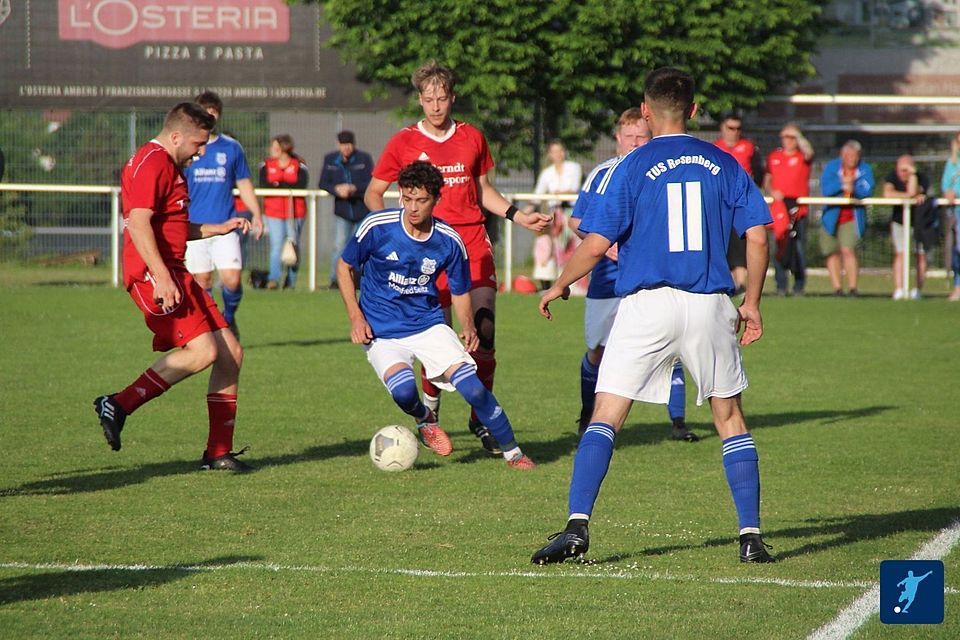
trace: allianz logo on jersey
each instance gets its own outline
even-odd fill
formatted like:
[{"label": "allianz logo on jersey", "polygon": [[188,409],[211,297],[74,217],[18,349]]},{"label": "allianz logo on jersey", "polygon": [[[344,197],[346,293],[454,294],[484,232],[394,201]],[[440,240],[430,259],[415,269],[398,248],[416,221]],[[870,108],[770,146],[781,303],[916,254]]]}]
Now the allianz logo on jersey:
[{"label": "allianz logo on jersey", "polygon": [[195,179],[208,180],[212,178],[225,179],[226,175],[226,168],[222,166],[213,168],[199,167],[193,168],[193,175]]},{"label": "allianz logo on jersey", "polygon": [[421,275],[417,276],[408,276],[394,272],[390,272],[388,278],[388,282],[402,286],[413,286],[411,285],[423,286],[429,283],[431,275],[435,273],[437,268],[437,261],[429,258],[424,258],[420,267],[421,271]]}]

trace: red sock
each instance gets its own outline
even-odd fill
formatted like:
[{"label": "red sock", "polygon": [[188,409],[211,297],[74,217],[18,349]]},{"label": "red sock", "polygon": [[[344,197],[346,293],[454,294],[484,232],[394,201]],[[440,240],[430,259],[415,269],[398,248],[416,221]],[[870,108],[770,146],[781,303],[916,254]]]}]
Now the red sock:
[{"label": "red sock", "polygon": [[437,398],[440,396],[441,390],[432,383],[426,376],[425,370],[421,364],[421,385],[423,393],[432,397]]},{"label": "red sock", "polygon": [[114,401],[124,410],[127,415],[131,414],[142,405],[164,393],[170,386],[158,373],[149,367],[129,386],[113,396]]},{"label": "red sock", "polygon": [[206,453],[207,458],[216,458],[227,454],[231,451],[233,443],[233,437],[237,407],[237,394],[208,393],[207,398],[209,421],[209,432]]},{"label": "red sock", "polygon": [[[493,389],[496,366],[495,350],[485,351],[476,350],[470,353],[477,365],[477,375],[486,389],[492,391]],[[480,421],[474,410],[471,410],[471,421]]]}]

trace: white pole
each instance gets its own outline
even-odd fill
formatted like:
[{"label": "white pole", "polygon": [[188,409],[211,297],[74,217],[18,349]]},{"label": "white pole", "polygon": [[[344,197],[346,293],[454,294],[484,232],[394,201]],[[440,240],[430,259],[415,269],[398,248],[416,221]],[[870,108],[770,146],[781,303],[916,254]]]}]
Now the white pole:
[{"label": "white pole", "polygon": [[912,253],[911,236],[911,200],[904,200],[903,207],[903,245],[902,278],[904,295],[904,299],[910,299],[910,258]]},{"label": "white pole", "polygon": [[308,199],[309,242],[308,247],[310,260],[309,275],[309,291],[316,291],[317,269],[317,194],[311,194]]},{"label": "white pole", "polygon": [[505,273],[504,291],[509,292],[512,290],[512,254],[513,240],[512,236],[513,230],[513,224],[510,220],[505,220],[505,236],[504,240],[505,260],[504,275]]},{"label": "white pole", "polygon": [[119,287],[120,246],[120,221],[121,217],[120,208],[120,188],[114,186],[111,190],[111,265],[112,273],[111,282],[113,287]]}]

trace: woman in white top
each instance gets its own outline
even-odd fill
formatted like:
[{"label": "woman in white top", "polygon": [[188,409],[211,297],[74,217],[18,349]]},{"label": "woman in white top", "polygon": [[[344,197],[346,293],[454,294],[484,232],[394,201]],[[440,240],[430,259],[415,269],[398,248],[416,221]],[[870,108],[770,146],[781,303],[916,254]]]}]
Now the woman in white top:
[{"label": "woman in white top", "polygon": [[[543,203],[545,212],[551,212],[554,217],[553,224],[542,232],[535,241],[533,249],[534,261],[533,279],[537,281],[546,289],[558,275],[558,254],[569,255],[566,246],[570,238],[565,236],[567,232],[565,209],[572,207],[574,201],[548,200]],[[554,140],[548,145],[547,158],[550,164],[540,172],[534,192],[538,194],[561,194],[576,195],[579,191],[582,181],[582,168],[578,163],[566,159],[566,147],[558,140]],[[532,211],[535,205],[528,205],[527,209]]]}]

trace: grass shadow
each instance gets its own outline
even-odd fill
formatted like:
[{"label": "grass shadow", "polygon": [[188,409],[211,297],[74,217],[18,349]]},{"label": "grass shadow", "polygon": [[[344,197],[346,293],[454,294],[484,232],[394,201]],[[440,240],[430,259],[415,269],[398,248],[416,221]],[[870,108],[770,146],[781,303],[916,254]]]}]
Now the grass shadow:
[{"label": "grass shadow", "polygon": [[275,347],[307,347],[322,346],[336,344],[351,343],[351,339],[347,336],[342,338],[328,338],[308,340],[295,340],[281,341],[262,343],[243,344],[244,350]]},{"label": "grass shadow", "polygon": [[139,589],[163,585],[185,577],[206,567],[221,567],[228,565],[261,560],[261,556],[226,556],[195,564],[129,568],[125,567],[81,567],[17,576],[0,580],[0,606],[25,601],[67,597],[88,593],[117,591],[125,589]]},{"label": "grass shadow", "polygon": [[[55,472],[45,479],[24,483],[16,487],[0,489],[0,497],[31,495],[63,495],[107,490],[143,483],[154,478],[197,472],[199,465],[196,459],[186,460],[173,460],[127,467],[112,465],[108,467],[68,472]],[[369,449],[369,440],[344,440],[340,442],[317,445],[296,453],[257,458],[253,463],[258,467],[280,466],[347,456],[365,456]]]},{"label": "grass shadow", "polygon": [[[960,519],[960,507],[950,507],[877,514],[864,514],[805,520],[803,525],[764,531],[764,541],[775,544],[778,537],[788,538],[833,537],[822,541],[812,541],[790,549],[774,549],[773,554],[780,560],[821,552],[865,541],[877,540],[906,531],[936,533]],[[672,545],[644,549],[641,555],[652,556],[707,547],[730,546],[737,544],[735,536],[727,538],[714,538],[699,544]]]}]

